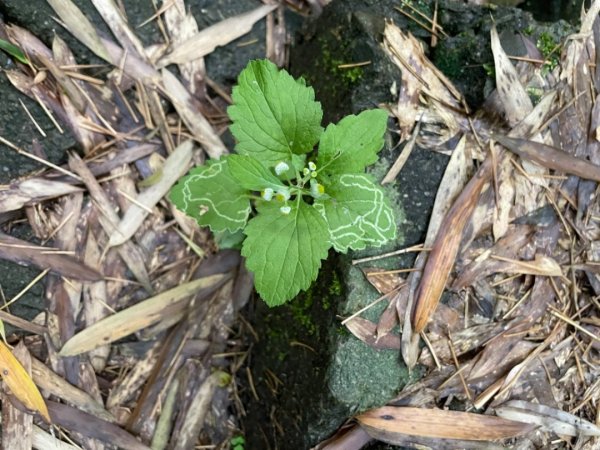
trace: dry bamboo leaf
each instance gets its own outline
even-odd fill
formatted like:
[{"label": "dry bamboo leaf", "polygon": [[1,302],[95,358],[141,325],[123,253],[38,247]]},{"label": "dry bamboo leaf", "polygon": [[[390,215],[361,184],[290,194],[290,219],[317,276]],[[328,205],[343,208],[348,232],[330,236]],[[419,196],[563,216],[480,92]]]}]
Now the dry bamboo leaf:
[{"label": "dry bamboo leaf", "polygon": [[109,59],[108,53],[95,29],[89,20],[71,0],[47,0],[50,5],[66,25],[67,29],[85,45],[97,55],[105,60]]},{"label": "dry bamboo leaf", "polygon": [[[165,24],[173,46],[177,46],[198,34],[198,26],[194,16],[186,8],[183,0],[163,0],[163,7],[170,5],[164,13]],[[203,57],[198,59],[180,64],[178,67],[186,86],[190,93],[198,98],[203,98],[206,94],[205,76],[206,71]]]},{"label": "dry bamboo leaf", "polygon": [[213,400],[213,397],[218,387],[223,386],[223,382],[229,377],[225,372],[217,370],[210,375],[202,384],[195,393],[193,400],[189,403],[190,408],[183,412],[183,422],[179,431],[176,436],[176,440],[173,446],[173,450],[185,450],[193,448],[199,434],[203,427],[205,419]]},{"label": "dry bamboo leaf", "polygon": [[364,429],[356,424],[352,424],[349,429],[347,427],[343,427],[337,431],[335,435],[321,442],[309,450],[360,450],[367,444],[373,440]]},{"label": "dry bamboo leaf", "polygon": [[46,422],[50,423],[50,417],[44,400],[34,382],[20,362],[16,359],[8,347],[0,340],[0,371],[2,378],[14,396],[29,410],[40,414]]},{"label": "dry bamboo leaf", "polygon": [[379,336],[377,336],[377,324],[366,319],[358,317],[356,317],[345,324],[349,331],[366,344],[377,349],[400,349],[401,342],[399,336],[391,333],[387,333]]},{"label": "dry bamboo leaf", "polygon": [[371,285],[382,295],[390,293],[399,287],[404,281],[403,277],[398,273],[387,273],[383,272],[378,268],[363,268],[362,271]]},{"label": "dry bamboo leaf", "polygon": [[172,422],[179,406],[177,403],[177,395],[179,390],[180,382],[178,378],[175,378],[172,382],[169,387],[164,401],[161,405],[161,409],[160,416],[157,422],[155,432],[152,438],[151,447],[154,449],[163,449],[167,448],[172,429]]},{"label": "dry bamboo leaf", "polygon": [[[2,449],[9,450],[32,450],[33,428],[33,416],[19,409],[12,404],[7,393],[2,392]],[[13,350],[14,355],[23,366],[27,373],[31,373],[31,358],[28,350],[22,340]]]},{"label": "dry bamboo leaf", "polygon": [[497,415],[506,419],[518,421],[524,423],[541,426],[541,430],[567,436],[600,436],[600,427],[579,417],[561,410],[547,406],[519,400],[512,400],[495,409]]},{"label": "dry bamboo leaf", "polygon": [[593,25],[597,18],[600,11],[600,2],[597,0],[595,0],[591,5],[588,11],[587,11],[582,19],[582,24],[580,29],[580,33],[584,35],[591,33]]},{"label": "dry bamboo leaf", "polygon": [[[494,241],[501,239],[507,233],[511,219],[510,215],[514,211],[515,197],[515,193],[514,170],[511,163],[510,158],[502,158],[497,164],[495,176],[496,185],[495,186],[495,207],[493,211],[493,222],[492,226]],[[489,151],[494,151],[493,148]]]},{"label": "dry bamboo leaf", "polygon": [[110,39],[100,38],[108,53],[106,60],[116,67],[120,69],[134,80],[146,85],[151,86],[158,85],[160,81],[160,74],[154,67],[136,55],[127,53]]},{"label": "dry bamboo leaf", "polygon": [[64,404],[48,401],[48,407],[54,424],[62,427],[69,431],[78,433],[84,436],[100,440],[124,450],[150,450],[150,448],[138,440],[131,434],[122,428]]},{"label": "dry bamboo leaf", "polygon": [[444,219],[450,208],[453,202],[458,196],[468,182],[471,169],[472,163],[467,156],[466,139],[463,135],[452,153],[437,191],[428,227],[424,246],[427,247],[432,245]]},{"label": "dry bamboo leaf", "polygon": [[222,154],[226,154],[229,152],[218,135],[210,124],[201,113],[199,107],[195,106],[196,101],[175,76],[169,71],[165,69],[162,72],[163,88],[182,120],[193,134],[194,138],[201,143],[210,157],[218,160]]},{"label": "dry bamboo leaf", "polygon": [[285,67],[288,60],[287,53],[287,37],[285,17],[285,9],[284,5],[280,5],[274,14],[268,14],[266,20],[266,58],[270,60],[279,67]]},{"label": "dry bamboo leaf", "polygon": [[516,260],[492,255],[491,258],[499,260],[506,263],[496,268],[497,271],[503,273],[509,273],[524,274],[546,276],[559,277],[563,275],[560,265],[552,258],[548,256],[536,253],[534,261],[528,261]]},{"label": "dry bamboo leaf", "polygon": [[558,92],[554,90],[544,94],[543,96],[535,106],[532,111],[509,132],[509,136],[513,137],[530,136],[539,136],[541,126],[544,125],[551,113],[556,107]]},{"label": "dry bamboo leaf", "polygon": [[255,23],[279,6],[276,4],[264,5],[248,12],[224,20],[203,30],[188,40],[180,44],[158,62],[156,67],[161,68],[173,63],[180,64],[189,62],[207,55],[213,51],[216,47],[225,45],[249,32]]},{"label": "dry bamboo leaf", "polygon": [[10,185],[9,189],[0,191],[0,212],[5,212],[19,209],[24,206],[35,204],[45,200],[82,191],[82,189],[71,184],[62,182],[48,180],[40,178],[30,178]]},{"label": "dry bamboo leaf", "polygon": [[[71,154],[69,158],[69,165],[74,171],[80,175],[84,183],[88,189],[90,195],[95,202],[95,205],[100,211],[99,221],[107,235],[111,235],[119,222],[119,218],[111,202],[106,194],[87,166],[77,154]],[[145,264],[145,259],[140,249],[131,240],[123,245],[118,247],[117,251],[135,277],[144,287],[148,292],[152,292],[152,288]]]},{"label": "dry bamboo leaf", "polygon": [[[505,323],[500,322],[498,323],[492,323],[476,325],[461,330],[452,334],[452,343],[453,349],[456,356],[460,356],[482,346],[486,342],[505,330]],[[450,341],[444,336],[433,342],[431,347],[439,361],[446,363],[453,363],[452,354],[450,347]],[[434,362],[431,353],[425,352],[421,354],[419,362],[426,365],[432,366]]]},{"label": "dry bamboo leaf", "polygon": [[[412,153],[414,147],[420,130],[420,123],[417,123],[413,130],[410,138],[406,144],[388,172],[382,180],[380,184],[387,184],[393,182],[404,166],[406,162]],[[398,116],[399,124],[400,122],[400,116]],[[398,115],[402,112],[397,111]]]},{"label": "dry bamboo leaf", "polygon": [[499,99],[504,109],[505,117],[510,126],[514,126],[524,119],[533,108],[531,101],[525,90],[521,84],[517,73],[512,63],[505,53],[501,45],[495,26],[491,28],[491,45],[494,56],[496,79],[496,83],[499,94]]},{"label": "dry bamboo leaf", "polygon": [[30,243],[13,237],[0,232],[0,259],[4,259],[20,263],[31,264],[43,269],[49,269],[53,272],[71,278],[88,281],[97,281],[103,278],[102,274],[86,266],[82,262],[71,256],[58,253],[56,249],[37,246]]},{"label": "dry bamboo leaf", "polygon": [[386,432],[386,433],[418,436],[443,439],[457,439],[471,441],[488,441],[511,438],[521,435],[533,430],[536,426],[493,416],[465,412],[436,409],[426,409],[410,407],[393,407],[387,406],[368,411],[356,417],[360,424],[367,427],[366,429],[372,437],[378,439],[378,431]]},{"label": "dry bamboo leaf", "polygon": [[150,376],[155,365],[159,358],[161,342],[156,341],[151,349],[145,353],[143,358],[122,378],[119,381],[110,392],[106,401],[107,408],[114,408],[123,404],[132,398],[134,393],[144,385]]},{"label": "dry bamboo leaf", "polygon": [[65,343],[59,354],[64,357],[71,356],[86,352],[115,341],[123,337],[159,322],[162,318],[162,311],[169,306],[188,299],[202,289],[213,291],[229,278],[229,274],[217,274],[198,279],[161,293],[151,298],[123,310],[96,323],[75,335]]},{"label": "dry bamboo leaf", "polygon": [[123,70],[127,74],[137,81],[146,82],[150,84],[158,84],[160,77],[158,72],[143,59],[136,54],[127,53],[120,47],[112,41],[105,38],[99,37],[94,28],[87,18],[71,0],[49,0],[51,6],[59,16],[64,23],[67,29],[94,53],[98,56]]},{"label": "dry bamboo leaf", "polygon": [[508,232],[491,247],[481,253],[467,265],[463,267],[461,272],[457,276],[452,286],[453,290],[458,291],[474,284],[476,280],[484,278],[496,272],[498,268],[503,266],[503,261],[497,258],[491,258],[492,254],[498,256],[505,258],[515,258],[521,249],[530,244],[533,238],[534,226],[526,225],[519,225],[509,228]]},{"label": "dry bamboo leaf", "polygon": [[146,59],[146,54],[143,45],[137,36],[133,33],[121,11],[114,2],[113,0],[91,0],[95,7],[111,30],[113,34],[124,49],[130,54],[134,54],[143,59]]},{"label": "dry bamboo leaf", "polygon": [[[104,318],[109,314],[109,309],[105,306],[111,303],[108,297],[105,280],[94,283],[89,283],[83,286],[82,298],[83,308],[83,313],[86,325],[94,323]],[[96,268],[102,268],[102,253],[93,232],[89,231],[85,245],[84,262],[91,267]],[[89,360],[95,371],[99,373],[103,371],[108,357],[110,353],[110,345],[105,345],[91,352]]]},{"label": "dry bamboo leaf", "polygon": [[74,386],[65,380],[36,358],[32,358],[32,377],[34,381],[40,388],[57,397],[101,419],[111,422],[115,421],[114,416],[108,411],[88,393]]},{"label": "dry bamboo leaf", "polygon": [[[405,34],[394,24],[388,21],[385,26],[383,46],[394,64],[402,70],[402,79],[399,96],[398,104],[394,112],[398,120],[402,138],[407,139],[410,134],[418,115],[420,104],[420,94],[425,93],[439,102],[461,110],[461,104],[459,100],[462,99],[460,92],[456,90],[452,84],[425,56],[422,44],[410,33]],[[448,120],[445,124],[450,129],[458,129],[452,116],[443,116]]]},{"label": "dry bamboo leaf", "polygon": [[53,76],[61,88],[61,91],[65,93],[73,103],[78,111],[81,113],[85,113],[86,104],[86,100],[82,93],[71,78],[67,76],[63,70],[50,58],[48,58],[41,54],[36,55],[44,67],[45,66]]},{"label": "dry bamboo leaf", "polygon": [[436,308],[443,291],[458,252],[464,228],[468,222],[479,198],[479,194],[491,173],[492,159],[488,156],[479,169],[460,194],[442,221],[439,230],[424,268],[418,289],[415,294],[414,307],[412,313],[412,321],[415,333],[420,333],[425,327],[429,319]]},{"label": "dry bamboo leaf", "polygon": [[524,159],[534,161],[547,168],[578,176],[585,179],[596,181],[600,181],[600,167],[582,159],[573,156],[565,152],[544,144],[527,140],[512,138],[505,136],[493,134],[492,138],[501,144],[509,150]]},{"label": "dry bamboo leaf", "polygon": [[162,169],[160,179],[151,186],[138,195],[136,202],[131,204],[116,228],[115,232],[112,233],[108,244],[109,247],[120,245],[129,240],[142,224],[144,220],[149,214],[148,209],[152,208],[167,194],[170,189],[188,169],[192,157],[193,143],[188,140],[178,146],[172,154],[167,159]]},{"label": "dry bamboo leaf", "polygon": [[80,450],[80,448],[70,444],[64,442],[60,440],[55,436],[47,432],[34,424],[33,429],[33,448],[41,450]]},{"label": "dry bamboo leaf", "polygon": [[30,57],[36,58],[38,55],[42,55],[50,59],[53,55],[46,45],[38,38],[28,30],[15,25],[6,25],[6,33],[13,43],[17,43],[20,48]]}]

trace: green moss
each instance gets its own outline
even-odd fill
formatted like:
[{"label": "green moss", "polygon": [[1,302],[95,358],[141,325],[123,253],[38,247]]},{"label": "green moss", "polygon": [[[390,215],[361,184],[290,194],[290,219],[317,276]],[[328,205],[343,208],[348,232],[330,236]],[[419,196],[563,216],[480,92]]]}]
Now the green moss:
[{"label": "green moss", "polygon": [[315,335],[317,331],[317,327],[313,320],[311,313],[314,299],[313,289],[308,290],[289,303],[292,316],[297,325],[302,326],[309,335]]},{"label": "green moss", "polygon": [[560,53],[559,48],[560,44],[558,44],[555,38],[548,32],[541,32],[537,40],[536,45],[542,54],[545,60],[543,71],[547,72],[552,70],[558,65],[559,61]]},{"label": "green moss", "polygon": [[471,75],[471,71],[467,70],[474,61],[473,59],[480,51],[478,44],[477,38],[472,31],[465,31],[454,37],[441,43],[436,50],[434,60],[435,64],[444,74],[450,78],[457,78]]},{"label": "green moss", "polygon": [[[338,296],[342,295],[343,291],[343,288],[342,283],[339,276],[337,272],[334,272],[332,277],[331,284],[328,289],[329,295],[332,296]],[[325,307],[323,308],[327,309],[330,307],[330,303],[329,303],[326,308]]]},{"label": "green moss", "polygon": [[[319,65],[326,71],[337,80],[342,83],[346,89],[359,82],[363,76],[363,71],[362,67],[353,67],[345,68],[339,67],[352,61],[347,43],[340,41],[333,41],[320,38],[319,42],[321,46],[321,60]],[[333,88],[336,89],[334,84]]]},{"label": "green moss", "polygon": [[537,105],[541,99],[543,95],[543,89],[535,87],[527,87],[526,91],[533,104],[533,105]]}]

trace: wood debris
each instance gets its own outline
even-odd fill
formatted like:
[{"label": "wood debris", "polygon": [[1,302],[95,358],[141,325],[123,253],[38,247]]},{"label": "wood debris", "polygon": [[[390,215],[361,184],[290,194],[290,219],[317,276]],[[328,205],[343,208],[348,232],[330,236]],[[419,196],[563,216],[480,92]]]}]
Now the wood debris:
[{"label": "wood debris", "polygon": [[[56,36],[50,48],[26,30],[0,21],[0,31],[26,53],[31,64],[17,63],[6,75],[15,88],[38,102],[57,125],[68,129],[78,142],[81,154],[68,154],[68,166],[55,166],[32,150],[18,148],[0,136],[1,142],[16,152],[42,163],[46,168],[0,188],[0,218],[7,227],[15,220],[28,220],[41,245],[0,232],[0,258],[44,269],[46,309],[45,321],[31,323],[0,310],[0,319],[31,334],[18,342],[16,335],[7,337],[15,349],[0,341],[0,363],[4,388],[2,393],[3,445],[7,448],[67,448],[122,449],[229,447],[229,439],[238,431],[231,401],[236,395],[234,376],[244,352],[227,353],[236,343],[231,339],[236,315],[252,294],[252,280],[237,251],[218,251],[206,231],[174,209],[166,199],[170,187],[194,164],[200,164],[208,157],[217,158],[228,151],[220,137],[227,93],[207,78],[202,57],[248,32],[257,23],[278,7],[268,4],[200,31],[184,0],[164,1],[152,19],[164,22],[165,42],[146,48],[114,1],[94,0],[93,4],[112,32],[112,38],[100,33],[71,0],[48,1],[62,25],[112,68],[104,80],[89,76],[63,41]],[[277,26],[271,22],[270,47],[271,55],[284,61],[286,40],[284,17],[279,13]],[[177,62],[180,76],[171,72],[171,64]]]},{"label": "wood debris", "polygon": [[[532,42],[526,46],[532,54],[515,64],[506,56],[494,27],[490,37],[495,62],[496,88],[481,111],[470,115],[446,79],[433,70],[416,39],[388,22],[383,44],[393,62],[402,69],[402,87],[395,110],[402,139],[434,125],[438,134],[415,138],[421,147],[436,150],[453,142],[452,156],[439,189],[424,246],[432,251],[419,253],[403,287],[390,300],[377,325],[356,315],[345,324],[352,333],[375,349],[401,347],[402,358],[410,368],[419,363],[428,369],[423,379],[404,388],[388,405],[358,414],[333,437],[315,447],[321,449],[360,449],[370,438],[413,448],[521,448],[595,448],[599,446],[598,434],[600,311],[600,280],[599,275],[600,203],[597,186],[600,157],[597,98],[600,87],[600,71],[596,68],[600,44],[600,1],[595,1],[583,17],[581,31],[564,42],[560,63],[551,73],[541,72]],[[544,78],[544,94],[534,104],[526,91],[531,82]],[[401,336],[391,331],[397,323],[401,328]],[[378,270],[372,267],[365,271],[369,278]],[[511,422],[492,422],[501,418]]]}]

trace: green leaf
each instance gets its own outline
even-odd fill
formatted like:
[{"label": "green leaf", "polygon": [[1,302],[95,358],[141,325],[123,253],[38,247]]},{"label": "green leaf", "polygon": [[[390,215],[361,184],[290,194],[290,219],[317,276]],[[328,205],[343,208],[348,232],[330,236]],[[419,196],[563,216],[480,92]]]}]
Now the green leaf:
[{"label": "green leaf", "polygon": [[333,247],[337,251],[345,253],[349,249],[358,250],[370,246],[378,247],[396,237],[396,226],[394,213],[382,189],[373,182],[367,174],[344,174],[331,177],[329,184],[325,185],[325,193],[330,197],[316,200],[313,206],[320,212],[327,222]]},{"label": "green leaf", "polygon": [[314,101],[314,89],[307,87],[302,79],[295,80],[284,70],[278,70],[274,64],[267,60],[251,61],[239,75],[238,82],[232,93],[233,105],[228,108],[228,113],[233,123],[229,128],[237,140],[236,151],[241,154],[250,154],[266,164],[274,164],[280,161],[288,161],[293,154],[301,154],[309,152],[318,141],[322,131],[320,124],[322,117],[321,103]]},{"label": "green leaf", "polygon": [[234,233],[227,231],[220,232],[215,234],[214,238],[217,245],[219,249],[233,249],[240,250],[245,236],[242,230],[239,230]]},{"label": "green leaf", "polygon": [[377,154],[383,146],[387,122],[387,113],[379,109],[362,111],[358,116],[354,115],[346,116],[337,124],[330,124],[324,132],[319,145],[317,164],[318,170],[328,174],[339,173],[363,173],[365,168],[377,161]]},{"label": "green leaf", "polygon": [[240,186],[250,190],[259,191],[269,188],[275,191],[286,187],[281,181],[256,159],[246,155],[230,155],[227,159],[232,176],[236,179]]},{"label": "green leaf", "polygon": [[291,206],[290,214],[285,214],[280,211],[281,202],[265,202],[259,207],[257,216],[250,220],[244,232],[247,236],[242,248],[242,254],[246,259],[246,267],[255,274],[255,288],[269,306],[280,305],[291,299],[301,290],[306,290],[316,278],[321,264],[321,260],[326,258],[330,243],[327,225],[319,212],[298,197]]},{"label": "green leaf", "polygon": [[245,226],[251,209],[247,190],[240,186],[232,176],[225,157],[220,160],[211,160],[205,165],[194,168],[173,187],[169,195],[170,200],[181,210],[191,217],[195,218],[200,225],[209,226],[213,232],[229,231],[234,232],[241,229]]},{"label": "green leaf", "polygon": [[24,64],[29,64],[29,62],[22,50],[18,47],[5,40],[0,39],[0,49],[4,51],[19,61]]}]

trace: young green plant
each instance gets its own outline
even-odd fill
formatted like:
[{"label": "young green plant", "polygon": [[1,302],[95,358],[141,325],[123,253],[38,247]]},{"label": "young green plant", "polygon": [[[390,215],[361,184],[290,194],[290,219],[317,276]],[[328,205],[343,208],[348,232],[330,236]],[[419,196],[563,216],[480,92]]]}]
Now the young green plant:
[{"label": "young green plant", "polygon": [[321,264],[331,247],[342,253],[371,246],[377,247],[396,237],[395,216],[382,190],[364,170],[376,161],[378,153],[383,146],[387,120],[387,112],[376,109],[345,117],[338,123],[321,128],[322,112],[320,103],[315,101],[313,89],[265,59],[250,62],[240,74],[232,93],[233,103],[227,110],[232,122],[230,129],[237,141],[236,152],[193,169],[173,187],[169,197],[177,207],[216,233],[234,233],[243,231],[242,255],[246,258],[246,266],[254,275],[256,290],[270,307],[290,301],[300,290],[306,290],[316,278]]}]

